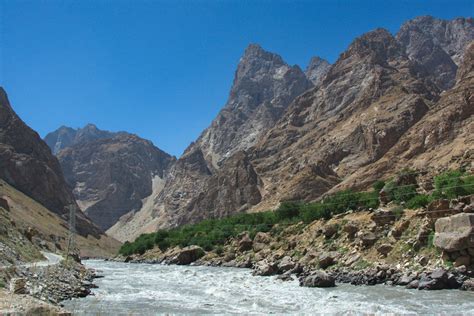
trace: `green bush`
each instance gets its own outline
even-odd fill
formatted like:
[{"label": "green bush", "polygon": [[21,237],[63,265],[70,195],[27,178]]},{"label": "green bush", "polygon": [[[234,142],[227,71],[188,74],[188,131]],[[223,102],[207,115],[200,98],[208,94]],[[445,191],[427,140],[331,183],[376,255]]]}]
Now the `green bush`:
[{"label": "green bush", "polygon": [[433,199],[432,196],[423,194],[418,194],[409,200],[405,203],[405,207],[411,209],[415,209],[427,206]]},{"label": "green bush", "polygon": [[454,171],[448,171],[434,177],[435,190],[433,194],[434,198],[445,198],[450,199],[455,198],[461,196],[469,195],[474,193],[474,175],[468,175],[458,170]]},{"label": "green bush", "polygon": [[417,186],[416,184],[408,185],[399,185],[401,186],[396,185],[394,181],[390,181],[385,185],[383,189],[387,194],[390,200],[396,202],[400,203],[401,202],[406,202],[413,198],[417,195],[417,191],[416,190]]},{"label": "green bush", "polygon": [[289,201],[285,201],[284,203],[283,201],[275,212],[277,219],[282,220],[294,218],[299,216],[300,210],[302,203],[300,202]]},{"label": "green bush", "polygon": [[377,192],[379,192],[384,188],[385,184],[385,182],[381,180],[379,180],[375,182],[372,186],[373,190]]}]

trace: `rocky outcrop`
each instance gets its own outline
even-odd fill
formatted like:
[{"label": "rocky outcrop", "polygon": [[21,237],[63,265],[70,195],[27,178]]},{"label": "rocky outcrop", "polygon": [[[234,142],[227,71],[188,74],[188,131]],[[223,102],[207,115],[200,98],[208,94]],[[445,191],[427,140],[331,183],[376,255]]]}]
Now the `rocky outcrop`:
[{"label": "rocky outcrop", "polygon": [[[23,122],[12,109],[4,90],[0,87],[0,165],[0,178],[27,195],[40,203],[53,212],[67,219],[69,213],[68,206],[77,206],[74,197],[63,176],[58,160],[52,155],[50,150],[40,136]],[[82,213],[78,212],[76,221],[78,232],[86,237],[90,233],[98,238],[101,234],[100,230],[91,223]]]},{"label": "rocky outcrop", "polygon": [[323,288],[330,287],[334,287],[335,285],[335,278],[326,273],[322,271],[316,271],[311,274],[311,275],[304,277],[300,280],[300,284],[301,286],[310,287],[319,287]]},{"label": "rocky outcrop", "polygon": [[474,214],[466,213],[461,213],[448,217],[444,217],[437,220],[435,224],[435,231],[434,244],[438,247],[448,252],[465,251],[469,248],[474,248]]},{"label": "rocky outcrop", "polygon": [[[126,213],[139,211],[143,205],[143,199],[153,194],[153,185],[165,179],[168,169],[174,163],[174,158],[154,146],[151,142],[134,135],[124,133],[120,133],[112,138],[96,138],[92,140],[83,140],[72,146],[64,148],[57,155],[68,184],[73,188],[73,192],[82,210],[98,225],[105,230],[109,229]],[[78,135],[84,132],[80,131]]]}]

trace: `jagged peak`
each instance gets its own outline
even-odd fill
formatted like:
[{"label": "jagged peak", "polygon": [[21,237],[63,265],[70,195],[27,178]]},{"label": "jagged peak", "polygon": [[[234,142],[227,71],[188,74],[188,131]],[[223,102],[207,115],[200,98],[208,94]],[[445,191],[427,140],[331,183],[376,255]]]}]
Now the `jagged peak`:
[{"label": "jagged peak", "polygon": [[457,81],[459,81],[466,78],[474,76],[474,41],[472,41],[467,47],[465,50],[463,60],[458,70],[457,75]]}]

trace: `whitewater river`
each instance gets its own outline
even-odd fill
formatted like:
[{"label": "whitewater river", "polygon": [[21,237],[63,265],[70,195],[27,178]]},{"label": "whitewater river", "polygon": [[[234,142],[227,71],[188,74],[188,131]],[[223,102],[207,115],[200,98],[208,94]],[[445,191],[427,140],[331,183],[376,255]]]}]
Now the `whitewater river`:
[{"label": "whitewater river", "polygon": [[283,282],[271,277],[253,277],[248,269],[155,265],[118,263],[91,260],[84,262],[87,266],[98,270],[106,277],[96,280],[99,288],[94,290],[95,295],[66,302],[65,307],[79,315],[146,315],[169,314],[313,314],[321,313],[338,314],[417,314],[474,315],[474,293],[463,292],[458,290],[432,291],[407,290],[401,287],[379,286],[362,286],[340,285],[329,289],[307,288],[299,287],[298,282]]}]

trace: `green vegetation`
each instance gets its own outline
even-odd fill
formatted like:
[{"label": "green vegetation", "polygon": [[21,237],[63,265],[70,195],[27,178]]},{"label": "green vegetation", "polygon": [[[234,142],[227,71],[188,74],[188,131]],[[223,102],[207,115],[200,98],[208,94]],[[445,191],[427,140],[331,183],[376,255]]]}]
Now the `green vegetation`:
[{"label": "green vegetation", "polygon": [[[351,210],[355,211],[366,210],[370,208],[377,208],[379,204],[378,194],[382,188],[386,191],[390,200],[410,208],[418,208],[426,205],[434,199],[440,197],[450,198],[474,193],[474,176],[469,176],[457,171],[451,171],[435,177],[435,192],[431,195],[417,194],[417,185],[403,185],[397,186],[393,180],[386,183],[382,181],[375,182],[371,191],[361,192],[354,192],[350,190],[342,191],[324,198],[320,201],[311,203],[306,203],[298,201],[283,201],[277,210],[257,213],[243,213],[220,219],[208,219],[195,224],[191,224],[167,230],[160,230],[155,233],[143,234],[132,243],[126,242],[118,252],[123,255],[142,254],[156,246],[165,252],[169,247],[197,245],[207,251],[214,250],[218,252],[222,252],[222,245],[230,238],[235,237],[246,231],[252,239],[259,232],[269,232],[278,235],[290,225],[302,222],[302,225],[321,219],[329,219],[333,216]],[[399,219],[403,213],[403,207],[399,206],[391,209]],[[406,174],[410,171],[406,170],[402,172]]]},{"label": "green vegetation", "polygon": [[0,279],[0,288],[5,288],[6,284],[5,286],[5,281],[2,279]]}]

